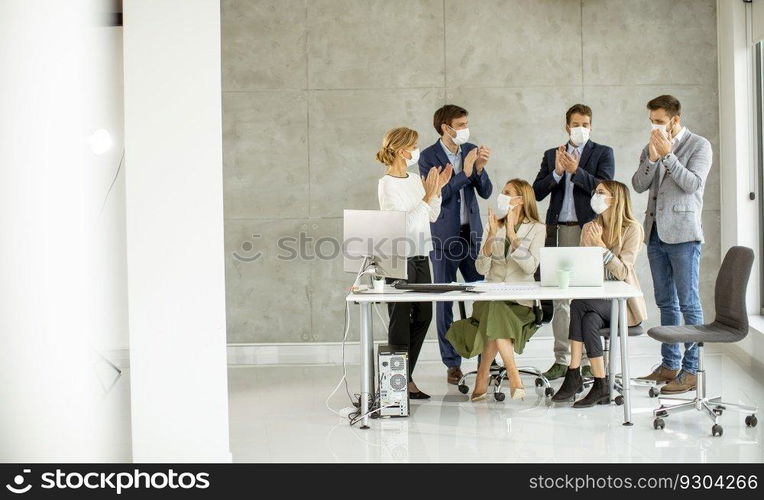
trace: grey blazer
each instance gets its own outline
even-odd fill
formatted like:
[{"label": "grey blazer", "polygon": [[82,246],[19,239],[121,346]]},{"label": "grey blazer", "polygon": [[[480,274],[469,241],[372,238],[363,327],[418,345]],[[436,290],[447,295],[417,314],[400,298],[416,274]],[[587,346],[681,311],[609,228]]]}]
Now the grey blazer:
[{"label": "grey blazer", "polygon": [[[655,221],[659,238],[666,243],[673,244],[694,241],[704,242],[701,218],[705,182],[712,163],[712,149],[708,140],[685,129],[685,134],[665,159],[654,163],[649,160],[648,146],[644,148],[641,154],[639,167],[632,177],[632,185],[636,192],[641,193],[649,189],[649,197],[644,224],[645,243],[649,242],[651,229]],[[659,172],[661,161],[667,169],[661,184]]]}]

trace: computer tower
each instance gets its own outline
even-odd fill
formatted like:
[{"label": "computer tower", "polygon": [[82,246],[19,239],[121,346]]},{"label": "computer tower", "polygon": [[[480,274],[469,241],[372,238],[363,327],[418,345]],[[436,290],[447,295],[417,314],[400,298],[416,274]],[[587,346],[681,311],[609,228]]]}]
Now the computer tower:
[{"label": "computer tower", "polygon": [[380,416],[408,417],[409,413],[408,380],[408,353],[406,347],[386,345],[380,345],[378,349],[378,372],[380,408]]}]

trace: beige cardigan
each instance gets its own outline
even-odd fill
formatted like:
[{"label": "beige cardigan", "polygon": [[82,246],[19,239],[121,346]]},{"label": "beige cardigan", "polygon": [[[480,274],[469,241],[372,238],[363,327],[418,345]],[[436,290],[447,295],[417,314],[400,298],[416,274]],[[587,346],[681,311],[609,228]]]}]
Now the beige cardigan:
[{"label": "beige cardigan", "polygon": [[[637,256],[642,246],[643,237],[641,225],[634,223],[624,229],[620,246],[617,244],[609,250],[615,255],[604,267],[617,279],[625,282],[641,290],[634,267]],[[627,313],[629,326],[634,326],[646,320],[647,316],[646,304],[643,297],[627,298]],[[584,224],[584,228],[594,222],[594,221]],[[583,242],[583,230],[582,232],[581,242]]]},{"label": "beige cardigan", "polygon": [[[488,226],[484,231],[480,250],[476,263],[476,270],[485,277],[487,282],[533,282],[535,273],[540,261],[540,249],[544,246],[546,234],[545,224],[527,221],[521,224],[517,231],[520,242],[518,248],[504,256],[506,233],[505,227],[499,228],[492,241],[488,241]],[[483,254],[483,250],[488,244],[493,245],[491,258]],[[533,308],[534,302],[521,300],[516,303]]]}]

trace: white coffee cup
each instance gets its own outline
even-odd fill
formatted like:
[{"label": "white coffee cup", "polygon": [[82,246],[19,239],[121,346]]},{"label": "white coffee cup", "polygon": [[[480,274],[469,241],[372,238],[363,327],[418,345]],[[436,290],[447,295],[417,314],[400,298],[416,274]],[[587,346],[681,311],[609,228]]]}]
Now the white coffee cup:
[{"label": "white coffee cup", "polygon": [[376,276],[372,278],[373,286],[374,290],[377,292],[382,292],[384,289],[385,281],[384,277],[378,277]]},{"label": "white coffee cup", "polygon": [[558,284],[559,288],[563,289],[567,289],[569,287],[570,279],[572,272],[568,269],[557,269]]}]

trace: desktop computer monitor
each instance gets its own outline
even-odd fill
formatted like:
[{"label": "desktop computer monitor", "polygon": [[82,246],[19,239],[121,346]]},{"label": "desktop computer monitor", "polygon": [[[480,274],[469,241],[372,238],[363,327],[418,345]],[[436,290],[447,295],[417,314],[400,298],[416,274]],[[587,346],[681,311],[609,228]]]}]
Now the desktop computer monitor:
[{"label": "desktop computer monitor", "polygon": [[362,266],[374,265],[376,275],[390,278],[407,279],[407,248],[409,244],[406,238],[406,212],[400,211],[358,210],[344,210],[344,217],[343,268],[345,272],[359,273]]}]

